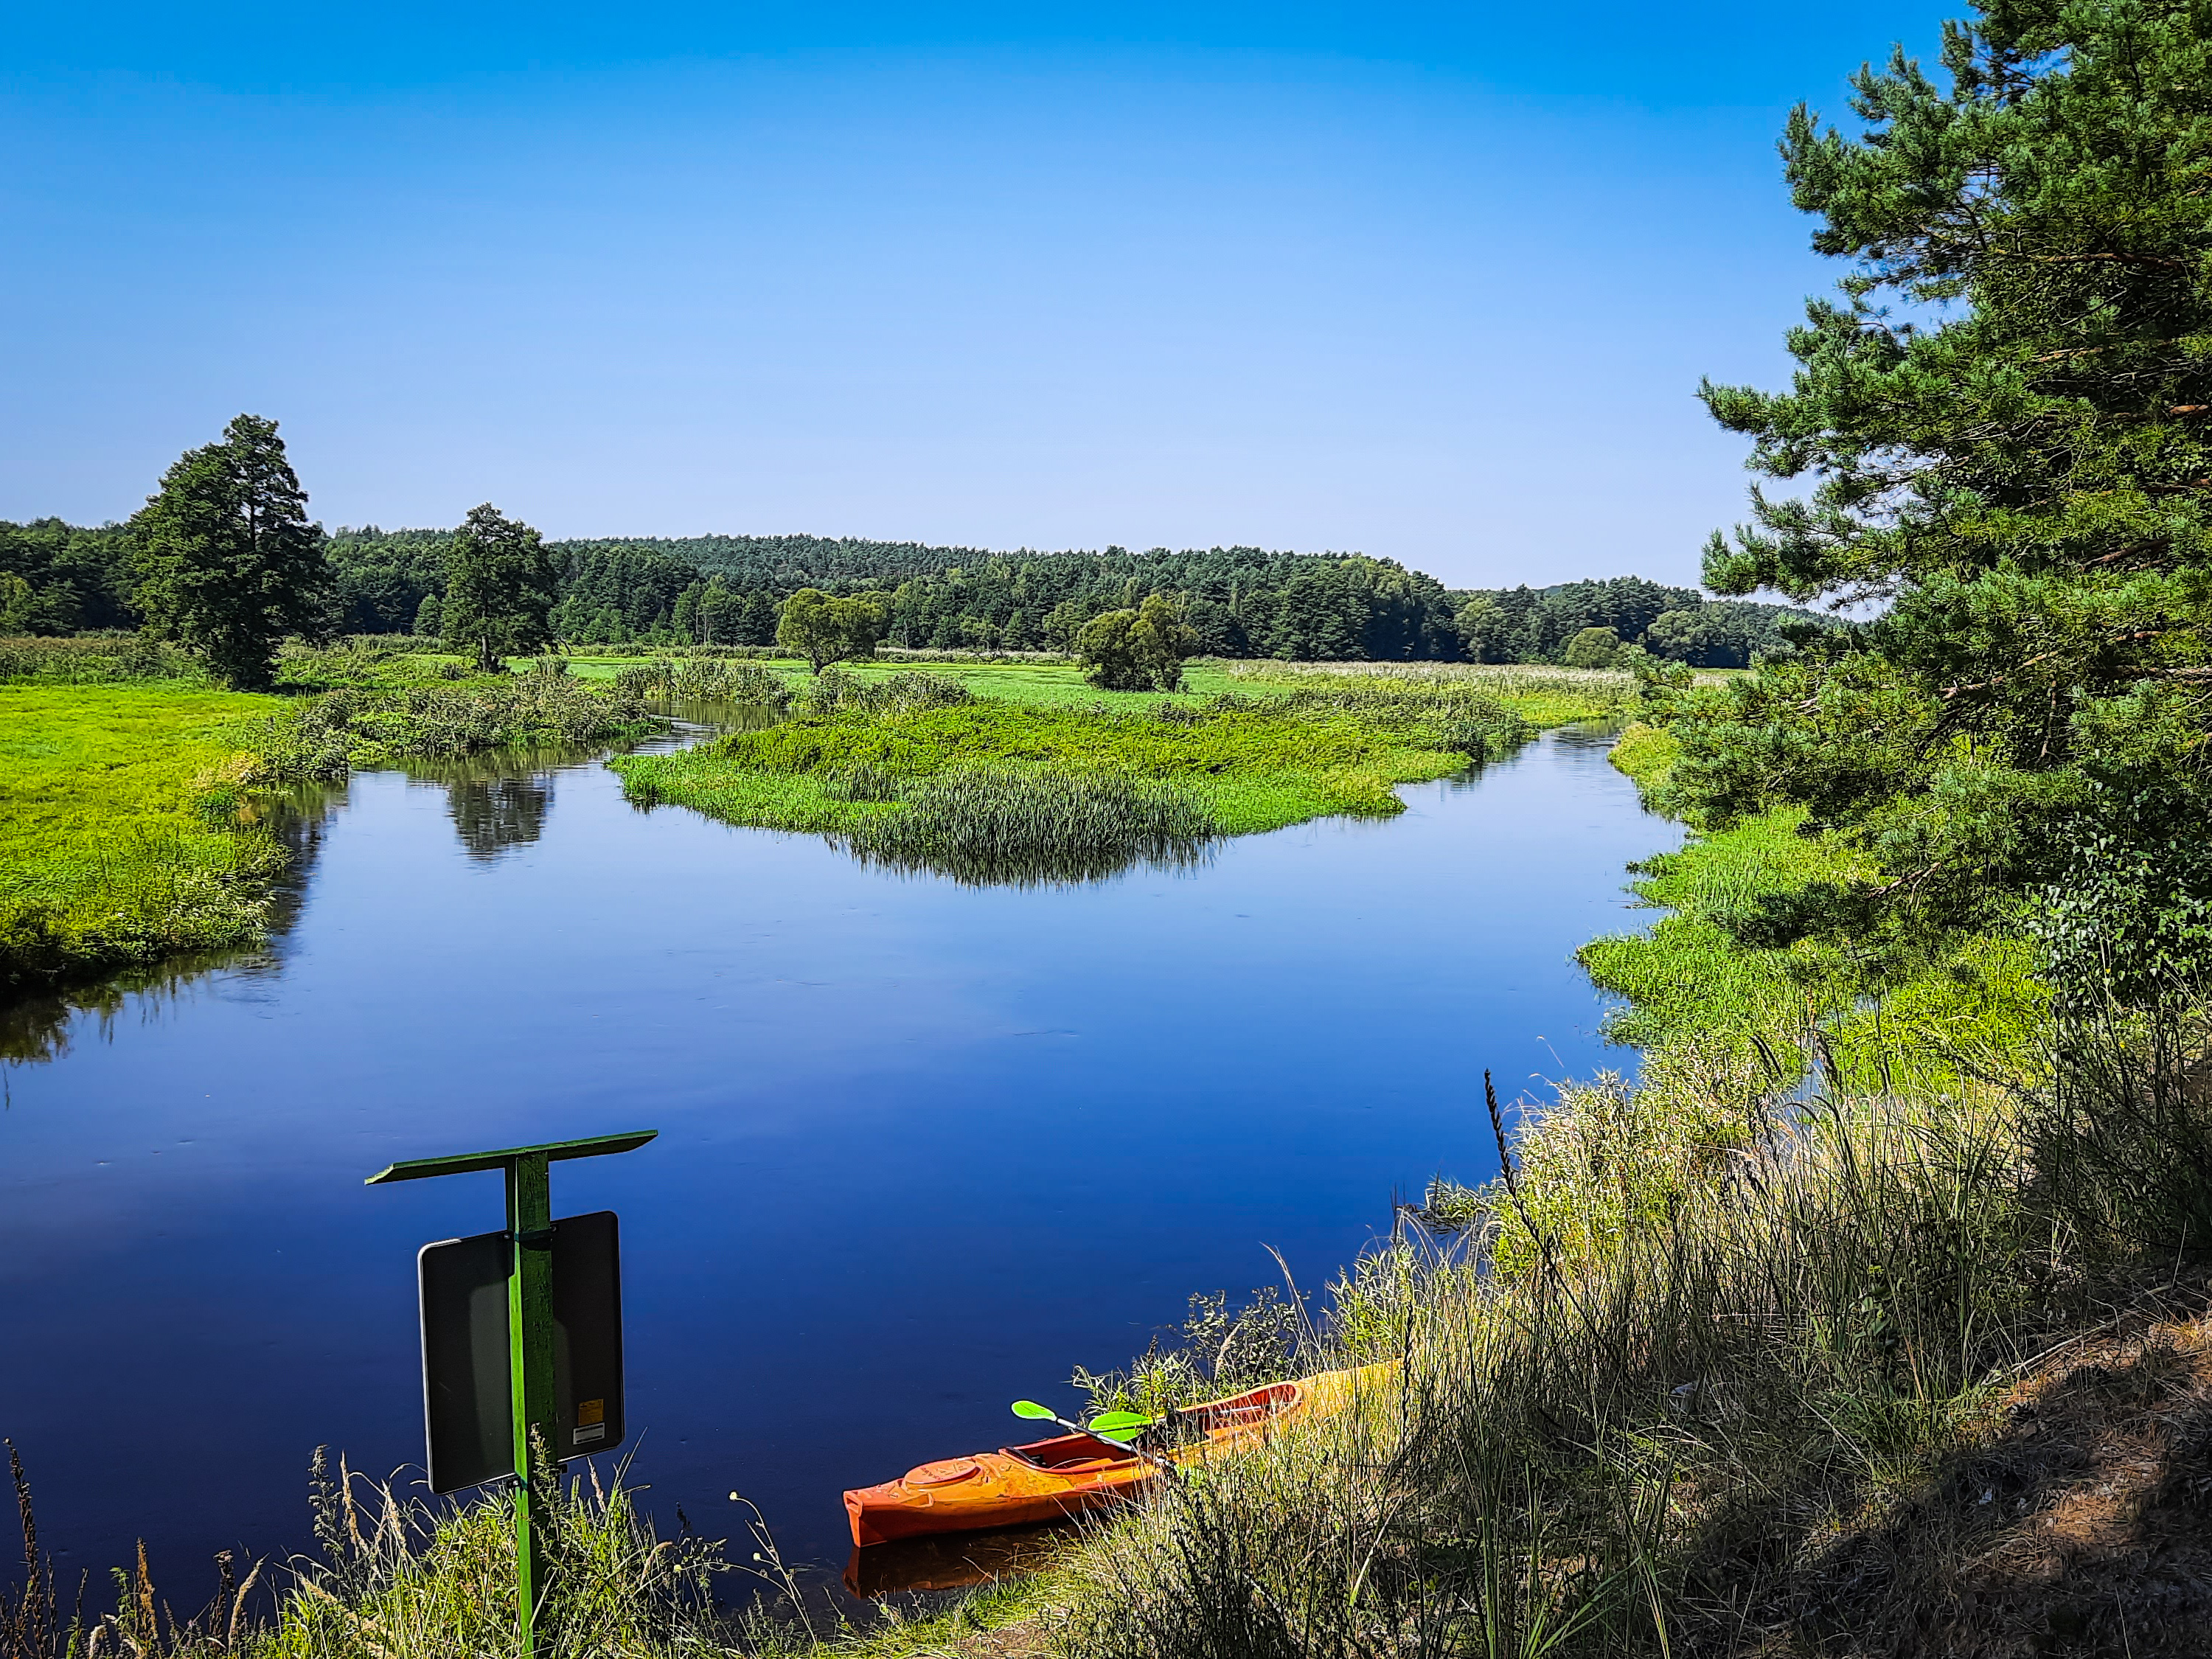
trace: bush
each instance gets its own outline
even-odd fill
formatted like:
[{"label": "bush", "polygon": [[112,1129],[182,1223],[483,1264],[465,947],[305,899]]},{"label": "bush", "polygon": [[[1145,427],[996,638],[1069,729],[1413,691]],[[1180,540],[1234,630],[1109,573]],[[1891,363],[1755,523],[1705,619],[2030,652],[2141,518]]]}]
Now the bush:
[{"label": "bush", "polygon": [[1593,626],[1580,629],[1564,648],[1560,659],[1562,665],[1576,668],[1602,669],[1613,666],[1620,653],[1620,643],[1618,635],[1611,628]]},{"label": "bush", "polygon": [[1154,593],[1135,609],[1104,612],[1085,624],[1076,640],[1076,654],[1089,683],[1103,690],[1176,691],[1182,687],[1182,662],[1197,648],[1197,636],[1168,600]]}]

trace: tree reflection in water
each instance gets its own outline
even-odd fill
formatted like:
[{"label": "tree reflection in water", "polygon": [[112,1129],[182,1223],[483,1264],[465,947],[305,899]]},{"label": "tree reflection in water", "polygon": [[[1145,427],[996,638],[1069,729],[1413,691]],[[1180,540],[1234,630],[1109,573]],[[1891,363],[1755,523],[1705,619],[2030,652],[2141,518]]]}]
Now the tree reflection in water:
[{"label": "tree reflection in water", "polygon": [[463,848],[471,859],[488,863],[511,848],[535,843],[544,833],[553,795],[553,773],[598,751],[550,748],[494,750],[458,760],[411,762],[405,769],[411,784],[439,787],[446,791],[447,812]]},{"label": "tree reflection in water", "polygon": [[455,780],[447,784],[449,812],[464,848],[472,858],[488,861],[508,848],[535,842],[542,833],[550,801],[550,791],[543,774],[483,780]]}]

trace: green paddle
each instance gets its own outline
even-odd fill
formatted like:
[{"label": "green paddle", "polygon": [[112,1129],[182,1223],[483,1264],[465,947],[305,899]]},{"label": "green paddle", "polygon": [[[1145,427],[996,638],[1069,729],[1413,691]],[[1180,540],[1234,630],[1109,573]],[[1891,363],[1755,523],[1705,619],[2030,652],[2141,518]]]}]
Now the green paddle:
[{"label": "green paddle", "polygon": [[1136,1412],[1103,1413],[1087,1425],[1072,1422],[1036,1402],[1024,1400],[1013,1402],[1011,1409],[1017,1416],[1034,1420],[1051,1422],[1072,1433],[1090,1437],[1134,1452],[1164,1471],[1172,1472],[1171,1466],[1164,1460],[1133,1444],[1133,1431],[1152,1424],[1158,1419]]}]

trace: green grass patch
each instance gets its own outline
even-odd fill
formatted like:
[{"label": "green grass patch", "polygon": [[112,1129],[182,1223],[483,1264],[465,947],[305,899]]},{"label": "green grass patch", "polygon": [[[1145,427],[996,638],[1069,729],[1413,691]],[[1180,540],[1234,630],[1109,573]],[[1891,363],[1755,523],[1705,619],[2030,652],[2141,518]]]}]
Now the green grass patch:
[{"label": "green grass patch", "polygon": [[268,881],[284,864],[282,846],[240,813],[243,732],[282,706],[277,698],[218,691],[173,680],[143,684],[19,684],[0,685],[0,986],[9,995],[186,952],[232,947],[252,940],[263,923]]},{"label": "green grass patch", "polygon": [[[1646,903],[1669,912],[1648,933],[1606,937],[1584,946],[1577,957],[1599,986],[1628,1000],[1607,1026],[1613,1039],[1661,1054],[1689,1042],[1740,1057],[1763,1044],[1786,1067],[1826,1069],[1836,1086],[1882,1093],[1905,1082],[1936,1093],[1955,1087],[1963,1073],[2005,1067],[2027,1053],[2045,1003],[2024,942],[1990,935],[1943,945],[1917,958],[1859,951],[1848,943],[1802,939],[1783,947],[1748,943],[1738,928],[1765,900],[1823,881],[1842,883],[1872,873],[1859,854],[1832,835],[1805,833],[1803,808],[1781,807],[1714,835],[1697,835],[1680,850],[1638,865],[1633,889]],[[1647,763],[1661,745],[1654,742],[1630,764]]]},{"label": "green grass patch", "polygon": [[738,824],[829,834],[862,856],[977,880],[1087,879],[1139,859],[1181,860],[1212,836],[1267,830],[1323,815],[1387,816],[1403,810],[1394,785],[1444,776],[1524,740],[1529,728],[1509,711],[1473,692],[1344,685],[1258,698],[1224,694],[1202,702],[1158,697],[1018,702],[974,696],[958,678],[933,672],[824,677],[792,719],[679,753],[613,761],[633,799],[683,805]]}]

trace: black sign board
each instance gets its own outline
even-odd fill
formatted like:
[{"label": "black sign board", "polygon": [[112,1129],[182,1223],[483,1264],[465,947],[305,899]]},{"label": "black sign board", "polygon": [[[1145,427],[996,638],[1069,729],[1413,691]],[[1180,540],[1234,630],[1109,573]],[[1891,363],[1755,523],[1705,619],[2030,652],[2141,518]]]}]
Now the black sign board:
[{"label": "black sign board", "polygon": [[[515,1462],[510,1372],[509,1270],[514,1250],[508,1234],[501,1231],[426,1245],[417,1255],[429,1483],[441,1494],[514,1474]],[[559,1460],[612,1449],[624,1439],[618,1241],[616,1213],[599,1212],[555,1221],[550,1245],[555,1401],[553,1455]]]}]

